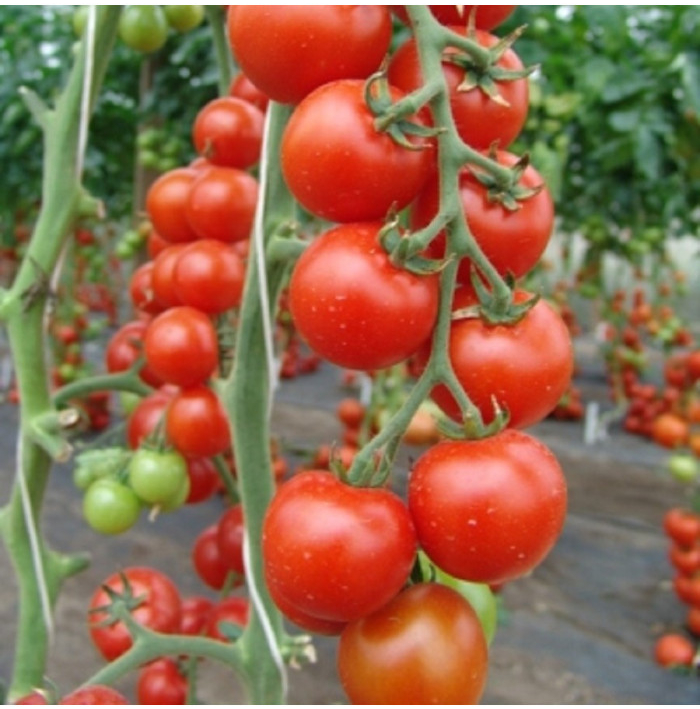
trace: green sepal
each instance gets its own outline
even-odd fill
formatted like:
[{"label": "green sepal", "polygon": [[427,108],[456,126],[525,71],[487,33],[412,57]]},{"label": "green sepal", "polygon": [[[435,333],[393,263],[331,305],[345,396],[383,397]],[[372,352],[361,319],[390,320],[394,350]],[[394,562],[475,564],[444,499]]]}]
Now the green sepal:
[{"label": "green sepal", "polygon": [[378,238],[380,244],[389,257],[392,264],[417,275],[433,275],[442,271],[450,259],[429,259],[416,252],[415,241],[411,239],[410,234],[401,234],[398,219],[394,217],[379,231]]}]

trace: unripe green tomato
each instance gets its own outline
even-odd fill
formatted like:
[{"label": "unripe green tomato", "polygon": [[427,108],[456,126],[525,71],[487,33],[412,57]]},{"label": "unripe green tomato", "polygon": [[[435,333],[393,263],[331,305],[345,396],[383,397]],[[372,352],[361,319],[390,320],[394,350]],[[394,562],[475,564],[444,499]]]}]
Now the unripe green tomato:
[{"label": "unripe green tomato", "polygon": [[170,499],[160,503],[161,512],[171,512],[176,510],[184,505],[189,495],[191,486],[189,475],[186,475],[179,491]]},{"label": "unripe green tomato", "polygon": [[114,252],[117,257],[121,260],[128,260],[134,257],[136,252],[134,248],[129,244],[121,239],[115,246]]},{"label": "unripe green tomato", "polygon": [[171,502],[179,495],[188,478],[187,463],[183,456],[173,450],[169,451],[160,451],[141,448],[135,452],[128,466],[129,484],[138,497],[148,504],[161,505]]},{"label": "unripe green tomato", "polygon": [[127,486],[111,478],[101,478],[92,483],[86,491],[83,501],[83,513],[87,522],[92,529],[103,534],[113,535],[122,533],[133,527],[139,518],[141,507],[141,502],[134,492]]},{"label": "unripe green tomato", "polygon": [[186,32],[191,30],[201,24],[204,18],[204,6],[196,5],[170,5],[162,7],[169,26],[179,32]]},{"label": "unripe green tomato", "polygon": [[119,401],[122,413],[126,418],[130,415],[142,399],[142,397],[135,393],[123,391],[119,395]]},{"label": "unripe green tomato", "polygon": [[81,490],[86,491],[95,480],[98,477],[90,466],[82,465],[75,465],[72,476],[74,485]]},{"label": "unripe green tomato", "polygon": [[151,53],[163,47],[167,39],[168,29],[168,24],[161,6],[157,5],[147,6],[134,6],[126,6],[122,12],[119,23],[119,35],[122,41],[131,48],[142,53]]},{"label": "unripe green tomato", "polygon": [[182,144],[181,141],[174,137],[169,139],[161,146],[161,155],[165,157],[171,158],[175,158],[179,155],[182,148]]},{"label": "unripe green tomato", "polygon": [[136,138],[136,144],[138,148],[147,149],[151,149],[156,148],[161,139],[160,133],[161,132],[154,128],[146,128],[139,133]]},{"label": "unripe green tomato", "polygon": [[698,479],[700,472],[700,463],[694,455],[688,454],[678,453],[671,456],[668,461],[668,468],[671,475],[675,480],[684,483],[691,483]]},{"label": "unripe green tomato", "polygon": [[139,149],[137,158],[139,165],[147,169],[158,170],[160,163],[160,157],[158,153],[150,149]]},{"label": "unripe green tomato", "polygon": [[128,229],[122,236],[122,240],[131,246],[132,248],[137,249],[144,245],[145,239],[139,231],[135,229]]}]

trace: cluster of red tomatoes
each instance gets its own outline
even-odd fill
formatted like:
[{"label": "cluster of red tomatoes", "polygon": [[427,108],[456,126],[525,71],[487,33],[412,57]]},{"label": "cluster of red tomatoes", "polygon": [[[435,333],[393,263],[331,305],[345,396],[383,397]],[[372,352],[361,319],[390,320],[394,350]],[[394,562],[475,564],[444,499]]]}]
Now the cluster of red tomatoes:
[{"label": "cluster of red tomatoes", "polygon": [[[471,278],[473,265],[466,257],[459,266],[447,352],[456,379],[487,424],[495,419],[494,401],[509,414],[509,428],[479,440],[448,440],[433,446],[417,460],[409,477],[407,500],[380,484],[354,485],[324,469],[302,470],[278,488],[263,523],[263,558],[268,591],[287,619],[312,632],[339,635],[338,669],[347,696],[355,703],[477,702],[487,681],[488,651],[484,631],[471,604],[453,587],[430,580],[409,584],[419,548],[441,573],[469,582],[499,584],[526,574],[548,554],[563,527],[567,488],[558,462],[546,447],[519,429],[543,420],[569,385],[573,365],[571,342],[565,323],[545,301],[531,302],[517,322],[496,324],[481,316]],[[379,240],[388,214],[402,211],[410,234],[432,224],[441,210],[441,182],[436,169],[437,143],[428,130],[435,118],[427,107],[382,129],[382,110],[419,90],[423,82],[416,42],[411,36],[389,59],[386,80],[368,81],[388,52],[393,30],[386,6],[291,6],[282,12],[261,6],[230,6],[227,26],[234,57],[249,80],[273,100],[295,105],[281,140],[280,165],[289,190],[310,215],[331,224],[315,236],[294,266],[289,285],[289,309],[300,335],[323,359],[350,370],[379,371],[413,359],[415,372],[430,367],[441,296],[440,275],[416,273],[394,262]],[[551,197],[536,170],[505,150],[518,134],[527,114],[528,88],[517,54],[486,32],[503,19],[489,16],[504,9],[480,6],[473,35],[466,27],[470,6],[432,8],[455,36],[493,49],[497,74],[515,70],[510,79],[496,81],[495,98],[483,76],[467,87],[477,69],[455,41],[442,55],[445,89],[458,138],[512,175],[511,190],[523,197],[509,207],[493,195],[507,189],[467,164],[459,171],[457,188],[462,212],[479,248],[501,276],[521,277],[536,265],[550,237],[554,217]],[[463,411],[445,383],[437,383],[431,395],[447,416],[461,422]],[[433,260],[452,258],[449,223],[428,245],[424,255]],[[363,411],[347,405],[346,431],[355,430]],[[516,289],[515,306],[529,302],[533,295]]]},{"label": "cluster of red tomatoes", "polygon": [[700,514],[680,507],[669,510],[664,517],[663,528],[670,542],[669,551],[669,559],[675,571],[673,587],[678,599],[688,607],[685,623],[694,640],[679,633],[669,633],[659,638],[655,649],[657,662],[665,666],[683,667],[690,669],[700,667],[700,648],[698,644],[700,637]]}]

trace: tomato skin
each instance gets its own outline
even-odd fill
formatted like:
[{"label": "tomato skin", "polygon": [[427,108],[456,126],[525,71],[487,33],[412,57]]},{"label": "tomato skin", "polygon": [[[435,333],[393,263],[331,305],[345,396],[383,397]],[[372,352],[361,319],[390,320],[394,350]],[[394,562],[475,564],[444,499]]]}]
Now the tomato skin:
[{"label": "tomato skin", "polygon": [[178,306],[165,311],[150,322],[144,338],[144,351],[148,365],[163,381],[180,386],[186,387],[200,384],[213,375],[218,365],[218,340],[215,328],[207,315],[193,308],[186,306]]},{"label": "tomato skin", "polygon": [[188,222],[199,238],[206,239],[214,239],[228,243],[235,243],[248,239],[252,228],[258,192],[258,184],[256,179],[244,171],[227,167],[210,167],[202,170],[193,184],[189,194],[185,211]]},{"label": "tomato skin", "polygon": [[112,478],[102,478],[94,481],[88,488],[83,499],[83,514],[87,523],[96,531],[108,535],[121,534],[135,525],[139,518],[141,509],[141,502],[133,490],[128,486]]},{"label": "tomato skin", "polygon": [[651,436],[655,443],[666,448],[672,449],[680,447],[687,443],[689,434],[689,425],[683,418],[675,414],[669,412],[667,413],[662,413],[653,420],[651,431]]},{"label": "tomato skin", "polygon": [[341,633],[338,651],[338,673],[345,691],[352,704],[477,704],[485,687],[488,669],[488,649],[480,623],[470,605],[455,591],[443,585],[429,583],[410,586],[373,614],[349,624]]},{"label": "tomato skin", "polygon": [[226,567],[242,577],[245,573],[243,558],[243,546],[244,532],[243,509],[239,503],[226,510],[219,520],[217,531],[217,543],[221,558]]},{"label": "tomato skin", "polygon": [[439,286],[437,276],[417,276],[393,265],[377,239],[381,223],[339,225],[317,238],[297,261],[290,281],[289,304],[294,321],[300,333],[317,353],[337,365],[351,369],[371,370],[384,368],[404,360],[414,353],[431,334],[437,317]]},{"label": "tomato skin", "polygon": [[154,266],[153,261],[148,261],[135,269],[129,281],[129,293],[131,301],[135,309],[140,312],[152,315],[158,314],[162,311],[162,307],[156,300],[153,292],[152,277]]},{"label": "tomato skin", "polygon": [[[336,222],[366,222],[384,219],[391,208],[402,209],[414,199],[423,186],[433,168],[435,157],[432,142],[426,139],[412,140],[418,149],[408,149],[398,144],[386,133],[375,129],[375,117],[365,103],[363,82],[348,80],[326,84],[307,96],[295,109],[285,129],[281,144],[281,167],[284,178],[294,197],[314,215]],[[390,86],[392,99],[396,101],[405,95],[402,91]],[[415,116],[415,122],[425,124],[425,120]]]},{"label": "tomato skin", "polygon": [[[448,90],[451,110],[457,132],[464,142],[477,150],[488,150],[494,142],[501,149],[507,148],[521,132],[527,118],[529,98],[529,86],[527,78],[495,82],[499,93],[507,104],[498,103],[477,87],[465,91],[458,88],[465,78],[465,70],[444,60],[442,66]],[[406,93],[416,90],[423,84],[422,74],[415,41],[411,38],[393,54],[388,71],[389,82]],[[513,49],[508,49],[495,65],[500,69],[519,71],[523,69],[523,64]],[[491,47],[500,40],[493,35],[479,30],[476,34],[476,40],[482,47]],[[466,35],[466,27],[452,26],[451,30],[460,35]],[[455,49],[447,49],[446,54],[455,54]]]},{"label": "tomato skin", "polygon": [[[490,30],[504,22],[512,13],[517,6],[497,5],[460,6],[444,5],[428,5],[429,9],[437,21],[445,25],[466,25],[473,9],[477,8],[475,16],[475,28],[483,30]],[[403,6],[392,6],[391,9],[404,23],[409,24],[408,16]]]},{"label": "tomato skin", "polygon": [[156,315],[170,308],[183,305],[175,289],[174,282],[174,276],[175,268],[181,254],[188,244],[171,244],[162,250],[156,257],[152,263],[151,284],[152,295],[155,302],[155,307],[159,309]]},{"label": "tomato skin", "polygon": [[343,483],[327,471],[306,471],[298,474],[282,485],[268,508],[263,523],[263,556],[266,580],[273,599],[278,596],[285,603],[314,618],[342,622],[358,619],[378,608],[392,598],[408,579],[416,552],[415,532],[406,508],[401,500],[388,490],[373,488],[355,488]]},{"label": "tomato skin", "polygon": [[178,243],[192,241],[197,238],[197,234],[190,226],[185,214],[187,201],[192,184],[198,174],[197,170],[186,168],[176,168],[160,176],[149,188],[146,199],[146,208],[154,228],[162,238],[169,242]]},{"label": "tomato skin", "polygon": [[269,97],[257,88],[243,72],[239,72],[232,79],[229,89],[229,94],[237,98],[247,101],[264,113],[267,109],[269,102]]},{"label": "tomato skin", "polygon": [[[459,193],[463,211],[470,230],[484,254],[503,277],[509,273],[518,278],[526,274],[537,264],[545,250],[552,234],[554,223],[554,207],[551,195],[546,186],[537,194],[520,202],[520,208],[514,211],[507,210],[504,206],[489,199],[488,189],[465,167],[459,174]],[[411,207],[410,225],[413,231],[426,226],[439,211],[439,187],[437,176],[432,176]],[[525,170],[518,184],[527,189],[533,189],[544,185],[544,180],[531,164]],[[445,235],[443,231],[428,245],[427,256],[434,258],[443,258],[445,249]],[[465,258],[460,261],[457,281],[466,284],[471,282],[471,261]],[[496,161],[503,166],[513,166],[519,157],[504,151],[496,152]]]},{"label": "tomato skin", "polygon": [[186,704],[188,685],[187,679],[179,671],[177,663],[172,658],[162,658],[148,664],[140,671],[136,689],[138,703],[142,705],[182,705]]},{"label": "tomato skin", "polygon": [[657,641],[654,648],[654,656],[657,663],[663,667],[686,666],[690,666],[696,653],[692,643],[685,637],[679,634],[669,633],[660,637]]},{"label": "tomato skin", "polygon": [[[568,387],[573,371],[573,350],[569,333],[559,314],[545,300],[541,300],[515,325],[489,325],[477,317],[456,320],[452,323],[449,342],[449,355],[457,377],[474,404],[478,407],[485,422],[494,418],[493,398],[510,413],[508,426],[515,428],[525,428],[543,420],[555,407]],[[446,414],[456,419],[460,418],[459,409],[453,397],[444,385],[437,385],[431,396]],[[455,296],[455,309],[474,301],[465,290]],[[523,302],[532,296],[524,291],[515,291],[515,302]],[[426,362],[430,350],[423,346],[419,354],[418,362]],[[461,294],[468,296],[463,300]]]},{"label": "tomato skin", "polygon": [[[105,360],[106,370],[110,373],[122,372],[129,369],[142,354],[142,342],[148,323],[143,320],[135,320],[126,323],[113,334],[109,341],[105,350]],[[156,387],[160,386],[162,382],[145,363],[139,371],[139,375],[144,382]]]},{"label": "tomato skin", "polygon": [[408,503],[420,545],[434,564],[456,578],[485,583],[501,583],[524,575],[540,563],[553,547],[563,527],[567,502],[566,482],[558,462],[549,449],[536,439],[520,431],[508,429],[494,436],[474,441],[445,441],[434,446],[416,461],[409,480]]},{"label": "tomato skin", "polygon": [[690,547],[700,540],[700,515],[690,510],[686,510],[679,507],[674,507],[666,512],[663,519],[663,527],[666,534],[678,545],[684,547]]},{"label": "tomato skin", "polygon": [[228,36],[236,62],[251,82],[272,99],[281,103],[296,103],[319,86],[340,79],[364,79],[378,69],[389,48],[392,31],[390,14],[385,6],[268,6],[231,6],[227,20]]},{"label": "tomato skin", "polygon": [[182,600],[182,620],[180,629],[180,633],[188,635],[199,635],[204,631],[210,613],[214,607],[214,602],[203,596],[192,596]]},{"label": "tomato skin", "polygon": [[218,544],[217,537],[218,525],[210,525],[198,535],[192,549],[192,561],[199,578],[208,586],[216,590],[222,589],[229,574],[229,569],[221,555]]},{"label": "tomato skin", "polygon": [[106,685],[93,685],[80,688],[62,697],[58,703],[60,705],[126,705],[130,703],[121,693]]},{"label": "tomato skin", "polygon": [[192,131],[193,143],[197,152],[214,165],[245,170],[258,162],[262,143],[264,116],[261,110],[252,104],[241,99],[229,96],[216,98],[204,106],[196,116]]},{"label": "tomato skin", "polygon": [[206,387],[199,386],[182,391],[174,397],[169,407],[166,418],[166,433],[173,446],[185,456],[194,457],[208,457],[224,453],[231,445],[229,425],[226,414],[216,394]]},{"label": "tomato skin", "polygon": [[173,395],[171,391],[160,389],[155,392],[143,398],[134,408],[127,421],[127,441],[131,449],[137,449],[147,436],[149,436],[164,418],[166,410]]},{"label": "tomato skin", "polygon": [[109,625],[100,625],[108,616],[106,612],[96,610],[109,604],[110,599],[103,587],[106,586],[117,592],[122,592],[124,588],[121,573],[125,576],[131,587],[134,597],[142,598],[141,602],[132,612],[133,618],[139,623],[155,631],[165,633],[175,633],[179,631],[181,620],[181,599],[177,587],[166,575],[150,567],[129,567],[118,573],[112,574],[97,590],[90,601],[89,631],[94,644],[106,660],[111,661],[120,656],[132,646],[132,638],[123,622],[118,621]]},{"label": "tomato skin", "polygon": [[219,477],[217,469],[211,459],[206,457],[191,457],[187,459],[188,474],[190,482],[190,487],[188,495],[186,499],[186,504],[196,504],[204,501],[210,498],[215,494],[219,487]]},{"label": "tomato skin", "polygon": [[129,484],[138,497],[150,504],[165,504],[174,498],[186,483],[188,478],[186,461],[180,454],[172,450],[154,450],[146,448],[141,448],[134,453],[128,467],[128,476]]},{"label": "tomato skin", "polygon": [[206,239],[194,242],[183,249],[175,265],[173,276],[175,292],[182,303],[211,315],[219,314],[239,305],[241,300],[245,273],[243,262],[234,249],[219,241]]}]

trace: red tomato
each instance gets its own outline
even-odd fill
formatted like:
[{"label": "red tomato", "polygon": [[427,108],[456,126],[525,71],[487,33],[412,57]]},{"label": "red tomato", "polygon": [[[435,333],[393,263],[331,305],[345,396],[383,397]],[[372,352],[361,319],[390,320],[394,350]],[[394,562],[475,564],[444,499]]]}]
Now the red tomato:
[{"label": "red tomato", "polygon": [[[459,176],[459,192],[463,210],[470,230],[484,254],[501,275],[511,274],[516,278],[524,275],[536,265],[548,244],[554,226],[554,206],[549,190],[545,187],[536,195],[520,202],[520,208],[511,212],[502,205],[490,199],[487,188],[481,184],[468,168],[463,168]],[[431,177],[411,208],[411,229],[416,230],[427,225],[438,212],[439,188],[437,177]],[[531,189],[544,185],[544,180],[532,166],[527,166],[518,184],[525,188]],[[443,231],[431,243],[426,254],[433,258],[443,258],[445,249],[445,235]],[[464,258],[460,264],[457,280],[463,283],[471,283],[471,260]],[[511,153],[500,152],[496,155],[498,163],[508,166],[514,165],[518,158]]]},{"label": "red tomato", "polygon": [[[457,132],[465,143],[478,150],[488,150],[494,142],[501,149],[507,148],[521,132],[527,118],[529,99],[529,86],[527,77],[495,82],[497,90],[504,102],[494,100],[478,87],[465,90],[460,87],[465,78],[465,69],[444,58],[442,66],[449,94],[451,110]],[[393,54],[389,67],[389,82],[406,93],[416,90],[423,84],[423,80],[415,40],[410,39]],[[497,68],[512,71],[523,70],[523,64],[513,49],[508,49],[496,63]],[[491,47],[501,39],[483,31],[477,31],[476,40],[482,47]],[[466,27],[452,26],[452,31],[466,36]],[[459,54],[456,49],[449,48],[443,56]]]},{"label": "red tomato", "polygon": [[335,364],[352,369],[368,370],[385,368],[409,358],[431,334],[437,317],[439,286],[437,276],[417,276],[394,265],[376,239],[381,223],[341,225],[316,238],[296,263],[291,279],[289,291],[289,305],[295,323],[300,333],[317,353]]},{"label": "red tomato", "polygon": [[[403,147],[375,127],[375,117],[365,103],[363,81],[345,80],[324,85],[305,98],[295,109],[284,131],[281,146],[281,169],[290,191],[303,206],[317,216],[336,222],[349,222],[383,220],[392,207],[401,209],[409,204],[420,191],[433,168],[435,156],[431,141],[424,139],[411,139],[417,149]],[[395,102],[405,94],[391,86],[391,97]]]},{"label": "red tomato", "polygon": [[488,653],[487,644],[479,619],[470,605],[457,591],[439,584],[430,583],[410,586],[373,614],[348,624],[341,634],[338,651],[338,672],[345,691],[352,704],[477,704],[485,688],[488,669]]},{"label": "red tomato", "polygon": [[129,416],[127,424],[127,440],[130,448],[137,449],[143,440],[155,430],[164,419],[166,410],[173,396],[172,392],[161,389],[145,397],[139,402]]},{"label": "red tomato", "polygon": [[167,412],[166,423],[166,433],[173,446],[185,456],[194,457],[205,457],[217,455],[226,451],[231,445],[229,425],[226,414],[216,394],[206,387],[200,386],[182,391],[174,397]]},{"label": "red tomato", "polygon": [[239,98],[229,96],[216,98],[204,106],[196,116],[192,133],[194,146],[198,154],[206,158],[212,164],[224,167],[246,169],[258,162],[262,143],[264,116],[261,110],[252,104]]},{"label": "red tomato", "polygon": [[[569,385],[573,369],[573,351],[569,333],[561,317],[546,301],[541,300],[515,325],[489,325],[479,317],[459,319],[452,322],[449,343],[449,355],[457,378],[474,404],[479,408],[485,422],[492,421],[494,414],[493,398],[510,414],[509,427],[524,428],[543,420],[555,407]],[[456,419],[460,418],[459,409],[452,395],[444,385],[439,385],[432,391],[432,397],[445,413]],[[467,293],[464,300],[459,293],[455,299],[455,309],[474,302]],[[532,296],[523,291],[515,291],[515,302],[523,302]],[[419,361],[426,361],[428,349],[424,347],[419,354]]]},{"label": "red tomato", "polygon": [[657,444],[667,448],[677,448],[687,444],[689,433],[689,425],[684,419],[677,415],[672,413],[662,413],[653,420],[651,431],[651,437]]},{"label": "red tomato", "polygon": [[46,697],[43,693],[43,690],[39,691],[34,691],[16,700],[13,704],[16,705],[46,705],[49,703]]},{"label": "red tomato", "polygon": [[219,627],[220,622],[230,623],[238,626],[242,629],[246,626],[250,615],[249,602],[246,598],[232,596],[222,600],[214,606],[208,620],[206,628],[206,635],[217,640],[226,641],[228,640]]},{"label": "red tomato", "polygon": [[336,413],[341,423],[346,427],[350,429],[356,429],[360,427],[365,417],[365,406],[357,399],[350,397],[341,400],[336,409]]},{"label": "red tomato", "polygon": [[700,515],[690,510],[686,510],[682,508],[676,507],[667,511],[663,519],[663,528],[667,535],[678,545],[684,547],[692,547],[696,542],[700,542]]},{"label": "red tomato", "polygon": [[692,606],[694,607],[689,608],[686,617],[686,624],[690,632],[696,637],[700,637],[700,607]]},{"label": "red tomato", "polygon": [[567,498],[566,482],[558,462],[549,449],[536,439],[520,431],[508,429],[498,434],[481,440],[463,441],[444,441],[431,448],[416,461],[409,480],[408,501],[420,545],[432,561],[440,568],[459,579],[487,583],[502,583],[526,574],[542,561],[555,544],[565,521]]},{"label": "red tomato", "polygon": [[173,276],[173,284],[175,292],[181,303],[195,308],[211,315],[218,314],[238,306],[241,302],[245,272],[242,260],[233,248],[219,241],[205,239],[194,242],[183,249],[175,265]]},{"label": "red tomato", "polygon": [[130,703],[121,693],[108,686],[102,685],[92,685],[80,688],[64,696],[58,703],[60,705],[126,705]]},{"label": "red tomato", "polygon": [[674,568],[680,573],[687,576],[693,576],[700,571],[700,542],[696,542],[693,546],[683,547],[673,544],[669,550],[669,560]]},{"label": "red tomato", "polygon": [[169,308],[182,305],[174,286],[174,275],[175,267],[186,244],[171,244],[162,250],[153,261],[151,284],[152,295],[159,310],[157,314]]},{"label": "red tomato", "polygon": [[[141,320],[135,320],[126,323],[112,335],[105,350],[105,358],[106,368],[109,373],[116,373],[128,370],[144,352],[142,348],[144,334],[148,326],[148,322]],[[141,379],[152,386],[157,387],[163,383],[145,363],[139,372]]]},{"label": "red tomato", "polygon": [[156,231],[152,229],[147,238],[147,255],[152,260],[166,247],[171,243],[161,237]]},{"label": "red tomato", "polygon": [[253,223],[258,192],[258,184],[255,178],[241,170],[225,167],[212,167],[202,171],[193,184],[186,207],[186,216],[192,228],[201,239],[214,239],[229,243],[245,240],[249,238]]},{"label": "red tomato", "polygon": [[281,486],[267,510],[263,524],[263,555],[265,575],[271,596],[282,598],[282,603],[314,618],[342,622],[358,619],[379,608],[396,594],[408,579],[416,552],[415,534],[407,509],[399,498],[388,490],[375,488],[355,488],[341,482],[330,473],[322,471],[300,472]]},{"label": "red tomato", "polygon": [[163,174],[152,184],[147,193],[146,206],[149,216],[154,228],[162,238],[170,242],[186,242],[194,240],[197,236],[189,224],[185,215],[185,210],[191,185],[198,174],[196,170],[185,168],[178,168]]},{"label": "red tomato", "polygon": [[[445,25],[466,25],[472,11],[476,8],[475,25],[477,29],[490,30],[503,22],[510,16],[517,6],[489,5],[468,6],[464,5],[429,5],[430,10],[436,20]],[[403,22],[408,23],[408,16],[403,6],[392,6],[391,9]]]},{"label": "red tomato", "polygon": [[188,682],[179,669],[176,661],[170,658],[162,658],[148,664],[140,671],[136,687],[138,704],[145,705],[183,705],[187,703]]},{"label": "red tomato", "polygon": [[211,525],[201,532],[196,539],[192,549],[192,559],[195,570],[202,581],[208,586],[216,590],[222,589],[229,574],[229,569],[221,555],[217,540],[218,525]]},{"label": "red tomato", "polygon": [[148,365],[156,375],[166,382],[185,387],[200,384],[213,375],[218,365],[218,340],[216,331],[209,317],[200,311],[187,306],[178,306],[165,311],[150,322],[144,338],[144,351]]},{"label": "red tomato", "polygon": [[243,545],[244,533],[243,508],[239,503],[226,510],[219,520],[217,531],[217,542],[221,559],[227,568],[242,577],[245,573],[243,558]]},{"label": "red tomato", "polygon": [[318,618],[303,612],[288,602],[282,596],[275,596],[274,600],[275,604],[285,618],[298,627],[308,632],[319,635],[330,636],[336,636],[340,634],[346,625],[344,621],[329,620]]},{"label": "red tomato", "polygon": [[152,278],[154,266],[154,262],[149,261],[136,268],[133,272],[129,281],[129,293],[132,304],[137,311],[153,315],[158,314],[163,310],[162,306],[155,298]]},{"label": "red tomato", "polygon": [[165,633],[175,633],[179,631],[181,620],[181,600],[177,587],[165,574],[148,567],[130,567],[109,577],[94,594],[90,602],[89,625],[90,634],[95,645],[106,660],[112,661],[128,650],[132,644],[132,639],[124,623],[119,621],[107,625],[103,622],[109,618],[107,611],[91,610],[102,608],[109,605],[111,599],[103,587],[108,587],[119,594],[124,591],[123,575],[127,580],[134,600],[132,616],[137,622],[155,631]]},{"label": "red tomato", "polygon": [[243,72],[239,72],[232,79],[229,89],[229,94],[235,97],[249,102],[263,112],[266,111],[269,101],[269,97],[257,88]]},{"label": "red tomato", "polygon": [[197,635],[201,634],[206,626],[208,619],[210,613],[214,607],[214,602],[206,597],[200,596],[192,596],[182,600],[182,619],[180,633],[188,635]]},{"label": "red tomato", "polygon": [[210,458],[204,457],[187,458],[188,473],[190,484],[189,492],[186,500],[186,504],[196,504],[204,501],[212,497],[218,489],[220,481],[218,472],[214,464]]},{"label": "red tomato", "polygon": [[695,649],[692,643],[685,637],[679,634],[670,633],[664,635],[657,640],[654,649],[654,654],[656,662],[663,667],[686,666],[690,666],[695,655]]},{"label": "red tomato", "polygon": [[340,79],[364,79],[378,69],[389,48],[392,32],[392,24],[388,9],[384,5],[366,6],[318,5],[314,6],[268,6],[240,5],[231,7],[228,16],[228,36],[236,62],[252,83],[273,100],[283,103],[296,103],[319,86]]},{"label": "red tomato", "polygon": [[687,576],[679,572],[674,577],[673,582],[674,590],[679,600],[688,605],[696,607],[700,607],[700,576]]}]

